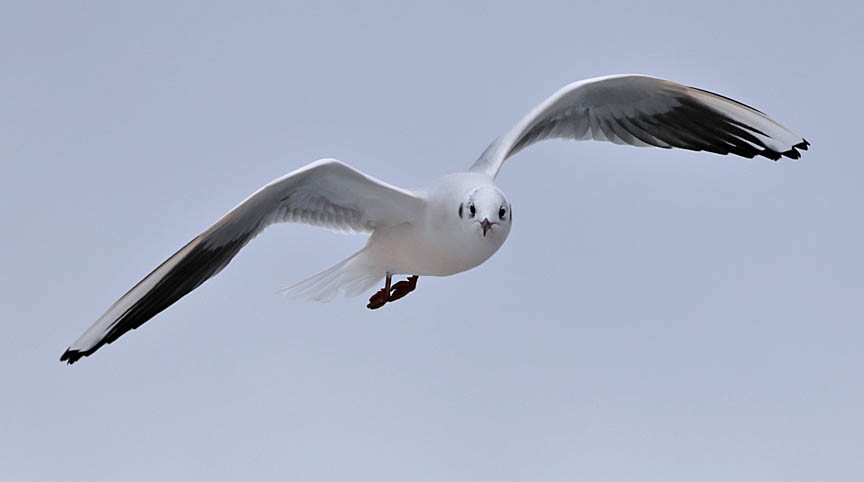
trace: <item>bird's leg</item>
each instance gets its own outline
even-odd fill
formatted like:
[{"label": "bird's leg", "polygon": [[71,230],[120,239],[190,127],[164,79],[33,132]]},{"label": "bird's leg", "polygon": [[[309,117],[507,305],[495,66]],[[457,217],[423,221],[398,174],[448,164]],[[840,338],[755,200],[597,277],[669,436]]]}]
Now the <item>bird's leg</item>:
[{"label": "bird's leg", "polygon": [[367,305],[367,308],[372,309],[377,309],[381,307],[389,301],[390,301],[391,281],[391,277],[392,275],[388,272],[386,276],[385,286],[370,297],[369,302]]},{"label": "bird's leg", "polygon": [[412,275],[407,280],[398,282],[395,284],[393,286],[390,294],[389,301],[394,301],[399,299],[403,297],[409,293],[415,290],[419,276],[417,275]]}]

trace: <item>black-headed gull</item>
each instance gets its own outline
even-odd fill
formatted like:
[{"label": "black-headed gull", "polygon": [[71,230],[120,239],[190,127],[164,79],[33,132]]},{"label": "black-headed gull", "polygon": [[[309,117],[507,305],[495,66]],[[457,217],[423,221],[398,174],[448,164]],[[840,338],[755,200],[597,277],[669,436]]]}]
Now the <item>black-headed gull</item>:
[{"label": "black-headed gull", "polygon": [[[760,111],[720,95],[657,78],[638,75],[622,75],[590,79],[570,84],[549,97],[500,138],[494,141],[467,171],[447,175],[419,189],[403,189],[384,183],[332,158],[319,160],[266,184],[173,255],[113,304],[59,359],[70,364],[135,329],[221,271],[245,245],[271,223],[299,222],[342,231],[372,233],[363,249],[337,265],[285,290],[291,295],[324,302],[341,292],[348,296],[363,293],[385,278],[385,286],[371,297],[367,308],[376,309],[415,290],[418,276],[448,276],[474,268],[492,256],[503,245],[511,228],[511,205],[494,180],[505,160],[520,150],[542,140],[554,138],[609,141],[619,144],[676,148],[752,157],[759,155],[775,160],[783,156],[796,160],[809,143]],[[391,286],[391,277],[398,274],[411,276]]]}]

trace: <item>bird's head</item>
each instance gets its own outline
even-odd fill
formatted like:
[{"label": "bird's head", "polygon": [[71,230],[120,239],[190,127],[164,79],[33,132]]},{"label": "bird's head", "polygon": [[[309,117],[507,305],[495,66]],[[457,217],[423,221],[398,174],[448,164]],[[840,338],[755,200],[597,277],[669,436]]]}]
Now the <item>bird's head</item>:
[{"label": "bird's head", "polygon": [[502,243],[509,233],[511,226],[511,206],[501,191],[493,186],[484,186],[472,190],[465,196],[457,208],[455,213],[459,218],[463,228],[471,232],[476,232],[480,238]]}]

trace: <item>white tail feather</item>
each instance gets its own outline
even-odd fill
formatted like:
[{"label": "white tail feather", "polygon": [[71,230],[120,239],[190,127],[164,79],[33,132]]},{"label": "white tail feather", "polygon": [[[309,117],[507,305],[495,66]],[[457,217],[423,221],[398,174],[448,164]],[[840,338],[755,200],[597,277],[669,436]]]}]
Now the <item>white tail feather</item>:
[{"label": "white tail feather", "polygon": [[340,291],[347,297],[355,296],[367,291],[381,281],[384,276],[383,272],[369,261],[364,249],[349,258],[330,268],[298,283],[283,289],[279,291],[290,298],[323,302],[329,302],[338,295]]}]

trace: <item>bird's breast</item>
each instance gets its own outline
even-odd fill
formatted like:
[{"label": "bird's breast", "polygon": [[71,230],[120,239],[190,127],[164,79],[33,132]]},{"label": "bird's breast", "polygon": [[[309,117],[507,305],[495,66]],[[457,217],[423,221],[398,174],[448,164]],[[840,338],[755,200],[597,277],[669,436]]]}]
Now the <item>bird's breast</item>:
[{"label": "bird's breast", "polygon": [[376,261],[392,274],[401,274],[433,276],[448,276],[469,270],[483,263],[497,251],[501,244],[489,239],[483,239],[460,230],[430,229],[406,223],[401,225],[376,230],[370,238],[367,248]]}]

